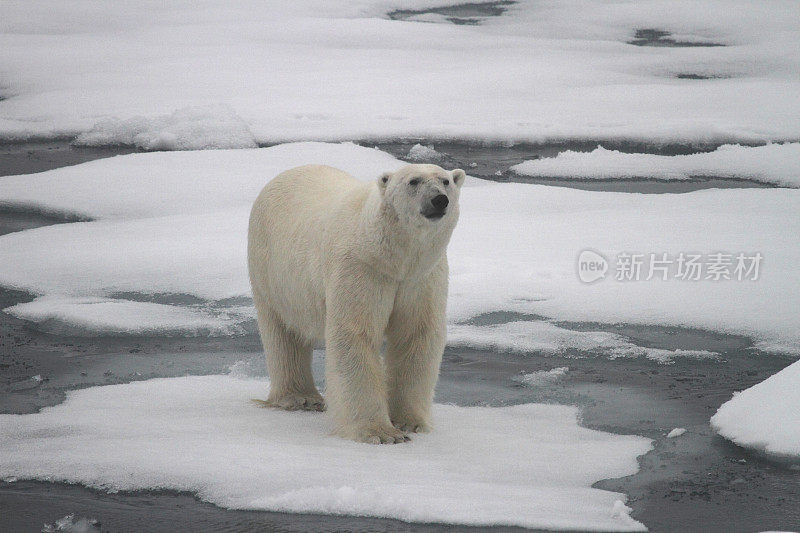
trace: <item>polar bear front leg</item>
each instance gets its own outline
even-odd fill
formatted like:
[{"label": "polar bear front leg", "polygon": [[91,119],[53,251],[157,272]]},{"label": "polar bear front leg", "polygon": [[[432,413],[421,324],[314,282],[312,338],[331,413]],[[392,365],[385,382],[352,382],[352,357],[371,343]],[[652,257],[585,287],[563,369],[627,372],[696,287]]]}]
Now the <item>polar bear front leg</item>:
[{"label": "polar bear front leg", "polygon": [[344,438],[369,443],[397,443],[409,440],[406,435],[391,424],[388,411],[385,370],[380,355],[383,333],[391,310],[393,290],[384,283],[375,282],[361,272],[340,276],[326,290],[326,399],[334,424],[334,433]]},{"label": "polar bear front leg", "polygon": [[431,409],[446,338],[446,321],[445,312],[447,289],[447,268],[444,262],[425,285],[414,290],[400,292],[387,329],[387,350],[386,355],[390,419],[398,429],[408,432],[428,432],[431,428]]}]

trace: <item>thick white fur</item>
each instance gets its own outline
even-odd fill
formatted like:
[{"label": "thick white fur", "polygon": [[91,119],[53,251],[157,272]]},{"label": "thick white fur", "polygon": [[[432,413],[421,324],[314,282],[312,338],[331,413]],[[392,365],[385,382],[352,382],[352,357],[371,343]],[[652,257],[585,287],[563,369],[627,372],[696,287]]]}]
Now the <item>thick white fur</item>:
[{"label": "thick white fur", "polygon": [[[311,370],[312,346],[324,341],[326,348],[326,395],[336,434],[348,439],[378,443],[407,441],[407,432],[430,430],[430,411],[445,341],[445,313],[448,279],[446,248],[458,218],[458,196],[465,177],[464,170],[447,171],[435,165],[410,165],[365,184],[332,167],[309,165],[284,172],[271,181],[258,196],[251,213],[248,240],[248,258],[251,283],[271,384],[267,405],[287,409],[325,409],[325,403],[314,385]],[[444,217],[429,220],[433,197],[445,193],[449,201]],[[385,339],[385,358],[380,353]]]}]

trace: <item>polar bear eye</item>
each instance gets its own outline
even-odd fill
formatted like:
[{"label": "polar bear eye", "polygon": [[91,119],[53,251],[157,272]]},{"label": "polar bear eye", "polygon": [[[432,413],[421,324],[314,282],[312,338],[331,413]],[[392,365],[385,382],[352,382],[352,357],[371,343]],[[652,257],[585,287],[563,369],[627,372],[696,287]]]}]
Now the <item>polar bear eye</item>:
[{"label": "polar bear eye", "polygon": [[415,178],[411,180],[410,179],[409,183],[411,186],[415,186],[419,184],[421,180],[419,178]]},{"label": "polar bear eye", "polygon": [[444,186],[448,186],[449,184],[450,183],[448,179],[444,179],[443,182]]}]

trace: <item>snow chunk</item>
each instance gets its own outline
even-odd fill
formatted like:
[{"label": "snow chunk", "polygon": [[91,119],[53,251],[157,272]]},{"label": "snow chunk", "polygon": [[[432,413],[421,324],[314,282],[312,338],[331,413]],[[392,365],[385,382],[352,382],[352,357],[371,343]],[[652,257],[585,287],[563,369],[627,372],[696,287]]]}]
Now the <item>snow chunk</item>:
[{"label": "snow chunk", "polygon": [[122,120],[111,118],[97,123],[90,131],[80,134],[73,143],[80,146],[131,145],[147,150],[185,150],[247,148],[256,148],[257,144],[245,121],[226,105],[215,106],[182,108],[169,115],[149,118],[138,117]]},{"label": "snow chunk", "polygon": [[260,359],[247,361],[241,360],[235,362],[228,367],[228,374],[232,377],[239,379],[264,378],[265,374],[263,360],[259,358]]},{"label": "snow chunk", "polygon": [[590,488],[597,480],[632,475],[638,468],[636,457],[651,450],[651,441],[642,437],[615,435],[580,427],[576,407],[532,404],[498,408],[434,405],[435,431],[414,436],[409,444],[378,446],[355,443],[330,436],[324,414],[260,409],[250,399],[266,397],[268,382],[221,375],[159,379],[68,392],[66,403],[29,415],[0,415],[0,476],[77,483],[110,491],[160,489],[195,492],[201,499],[226,508],[386,517],[413,522],[440,522],[469,525],[511,525],[547,529],[645,531],[644,526],[619,510],[623,494]]},{"label": "snow chunk", "polygon": [[542,386],[556,382],[566,375],[569,369],[568,367],[559,367],[549,370],[545,370],[527,373],[515,377],[514,380],[529,386],[536,387]]},{"label": "snow chunk", "polygon": [[451,325],[448,329],[448,345],[490,350],[518,352],[524,353],[531,352],[576,356],[594,353],[605,355],[613,359],[625,357],[644,357],[663,364],[672,364],[677,357],[706,359],[704,358],[719,359],[719,353],[702,350],[669,350],[637,346],[621,335],[600,331],[579,331],[566,329],[545,321],[515,321],[491,326],[475,326],[464,324]]},{"label": "snow chunk", "polygon": [[674,363],[676,358],[722,360],[721,356],[716,352],[705,350],[695,350],[677,349],[673,350],[631,345],[611,349],[610,354],[611,358],[630,357],[644,357],[662,364],[670,364]]},{"label": "snow chunk", "polygon": [[203,336],[214,336],[240,334],[245,331],[229,316],[215,315],[206,310],[154,303],[92,297],[44,296],[29,302],[15,305],[2,310],[16,317],[38,324],[41,330],[51,333],[84,336],[98,333],[108,335],[133,334]]},{"label": "snow chunk", "polygon": [[668,438],[676,438],[686,433],[687,430],[684,428],[674,428],[665,436]]},{"label": "snow chunk", "polygon": [[63,517],[52,524],[45,524],[42,529],[42,533],[54,533],[58,532],[73,533],[90,533],[100,531],[100,526],[98,521],[94,518],[89,519],[82,517],[76,520],[74,513]]},{"label": "snow chunk", "polygon": [[800,459],[800,360],[760,383],[733,396],[733,398],[722,405],[711,419],[711,425],[720,435],[743,447],[751,448],[769,455],[796,460]]},{"label": "snow chunk", "polygon": [[666,180],[686,180],[697,177],[746,179],[790,187],[800,187],[800,170],[797,163],[800,159],[800,143],[784,143],[753,147],[734,145],[724,145],[712,152],[670,156],[622,152],[598,147],[592,152],[565,151],[552,158],[529,160],[511,167],[512,171],[525,176],[537,177],[574,179],[623,179],[642,178]]},{"label": "snow chunk", "polygon": [[416,143],[409,151],[406,157],[408,160],[421,163],[435,163],[442,160],[444,156],[433,148],[433,145],[425,146]]}]

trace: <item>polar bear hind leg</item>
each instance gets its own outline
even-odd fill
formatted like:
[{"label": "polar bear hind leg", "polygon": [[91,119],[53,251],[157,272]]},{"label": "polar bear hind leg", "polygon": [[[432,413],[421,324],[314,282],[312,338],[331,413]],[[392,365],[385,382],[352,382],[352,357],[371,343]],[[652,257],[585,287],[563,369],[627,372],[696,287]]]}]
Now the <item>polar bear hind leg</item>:
[{"label": "polar bear hind leg", "polygon": [[270,382],[270,390],[267,400],[257,402],[264,406],[292,410],[325,411],[325,402],[315,386],[311,369],[312,351],[312,343],[305,341],[298,335],[287,328],[270,308],[264,298],[255,298],[254,302],[257,310],[258,324],[263,346],[265,351]]}]

